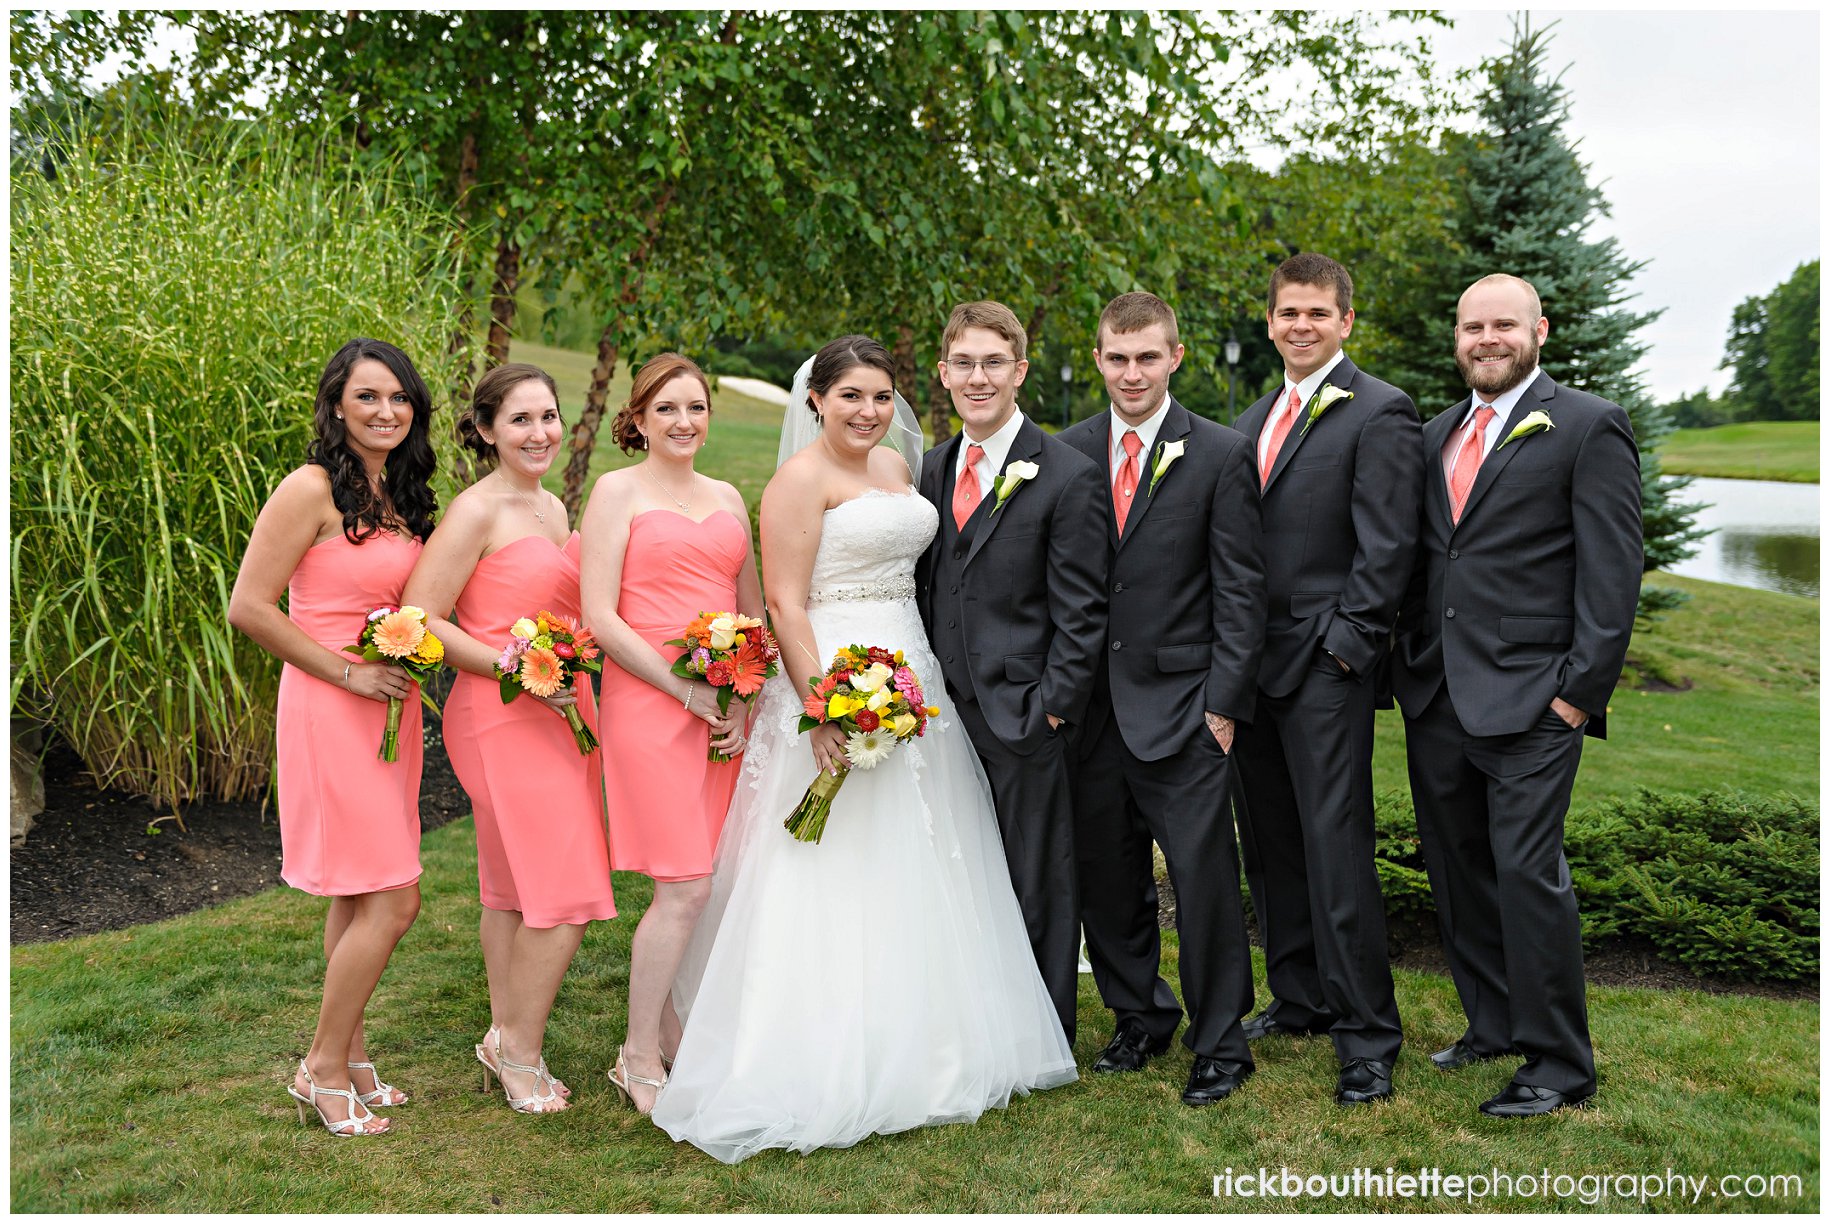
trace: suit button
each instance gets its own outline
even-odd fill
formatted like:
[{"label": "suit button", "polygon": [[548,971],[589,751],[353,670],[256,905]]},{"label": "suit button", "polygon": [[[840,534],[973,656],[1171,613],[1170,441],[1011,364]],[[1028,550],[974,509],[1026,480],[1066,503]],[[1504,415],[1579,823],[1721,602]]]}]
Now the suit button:
[{"label": "suit button", "polygon": [[1117,651],[1121,649],[1123,645],[1122,641],[1114,641],[1111,646],[1112,651]]},{"label": "suit button", "polygon": [[1460,558],[1458,550],[1450,549],[1447,555],[1451,560]]},{"label": "suit button", "polygon": [[958,589],[957,585],[950,587],[950,594],[958,594]]},{"label": "suit button", "polygon": [[1124,583],[1116,583],[1113,588],[1114,593],[1122,593],[1125,589]]},{"label": "suit button", "polygon": [[953,557],[956,559],[963,557],[963,549],[959,548],[954,549]]},{"label": "suit button", "polygon": [[948,621],[948,628],[952,629],[957,627],[955,621]]},{"label": "suit button", "polygon": [[1455,610],[1452,608],[1446,608],[1444,615],[1446,619],[1453,619],[1456,615]]}]

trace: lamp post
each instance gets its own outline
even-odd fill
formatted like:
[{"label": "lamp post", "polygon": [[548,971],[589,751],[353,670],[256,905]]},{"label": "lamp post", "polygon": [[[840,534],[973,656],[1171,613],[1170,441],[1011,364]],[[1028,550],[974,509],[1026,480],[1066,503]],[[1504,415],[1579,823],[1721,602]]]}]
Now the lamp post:
[{"label": "lamp post", "polygon": [[1237,419],[1235,390],[1236,368],[1241,356],[1241,346],[1235,335],[1230,333],[1223,346],[1225,360],[1228,367],[1228,406],[1230,423],[1236,425]]},{"label": "lamp post", "polygon": [[1060,374],[1063,390],[1062,429],[1071,426],[1071,387],[1073,372],[1070,364],[1065,363],[1061,366]]}]

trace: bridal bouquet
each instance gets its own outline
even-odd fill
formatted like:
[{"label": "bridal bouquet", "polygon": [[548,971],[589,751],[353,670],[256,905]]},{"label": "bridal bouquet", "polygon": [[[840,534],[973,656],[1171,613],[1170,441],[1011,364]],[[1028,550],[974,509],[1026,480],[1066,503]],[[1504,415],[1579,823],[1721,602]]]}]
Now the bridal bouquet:
[{"label": "bridal bouquet", "polygon": [[[727,715],[733,695],[748,703],[753,701],[766,680],[777,675],[780,649],[762,621],[731,612],[700,613],[685,629],[681,638],[664,643],[684,650],[671,669],[678,676],[705,683],[715,692],[721,714]],[[707,760],[717,763],[728,762],[732,757],[716,749],[708,748]]]},{"label": "bridal bouquet", "polygon": [[[568,619],[548,611],[540,611],[534,619],[520,618],[511,628],[512,639],[494,665],[504,705],[525,691],[543,697],[552,697],[574,684],[577,673],[599,674],[603,665],[592,632]],[[562,710],[581,756],[597,749],[599,742],[574,705]]]},{"label": "bridal bouquet", "polygon": [[845,757],[849,764],[835,775],[823,772],[810,785],[799,804],[783,824],[797,840],[819,843],[834,799],[852,769],[872,769],[887,759],[899,744],[924,734],[927,719],[940,711],[926,704],[918,676],[905,664],[903,653],[853,644],[838,651],[825,675],[811,678],[798,730],[803,734],[825,723],[836,723],[846,734]]},{"label": "bridal bouquet", "polygon": [[[440,670],[444,657],[444,645],[426,627],[424,610],[413,606],[391,607],[384,606],[369,611],[357,642],[344,650],[360,654],[364,661],[372,663],[385,660],[399,665],[421,685],[421,698],[436,714],[437,708],[423,690],[424,683]],[[387,762],[397,762],[399,732],[403,711],[403,699],[389,698],[383,739],[377,758]]]}]

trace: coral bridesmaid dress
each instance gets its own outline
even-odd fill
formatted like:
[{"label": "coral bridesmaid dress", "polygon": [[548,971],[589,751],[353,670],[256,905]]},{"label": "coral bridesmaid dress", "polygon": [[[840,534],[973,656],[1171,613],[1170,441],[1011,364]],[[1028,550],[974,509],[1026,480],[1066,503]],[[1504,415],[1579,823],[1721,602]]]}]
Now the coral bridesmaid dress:
[{"label": "coral bridesmaid dress", "polygon": [[[602,675],[605,713],[602,749],[613,764],[606,777],[613,863],[617,870],[636,871],[667,883],[711,875],[713,856],[742,761],[708,763],[709,729],[703,719],[684,710],[679,701],[607,661]],[[662,643],[680,637],[687,624],[701,612],[736,611],[736,585],[748,548],[745,526],[730,511],[718,510],[699,523],[671,510],[649,510],[631,520],[617,612],[670,666],[681,650]],[[703,685],[693,704],[700,710],[707,697]]]},{"label": "coral bridesmaid dress", "polygon": [[[416,693],[404,701],[397,762],[376,759],[385,728],[387,706],[318,679],[287,664],[282,669],[277,714],[279,820],[283,846],[282,880],[294,887],[316,895],[343,896],[390,890],[414,883],[421,874],[418,801],[423,757],[421,707]],[[367,611],[379,606],[398,606],[405,582],[422,550],[419,539],[380,532],[357,545],[341,534],[306,551],[288,586],[288,616],[315,641],[339,652],[359,637]]]},{"label": "coral bridesmaid dress", "polygon": [[[527,927],[547,928],[615,917],[602,803],[602,750],[581,756],[566,720],[529,694],[503,704],[497,680],[459,671],[444,712],[444,736],[449,760],[474,805],[480,899],[485,908],[520,912]],[[523,537],[481,559],[455,604],[456,622],[476,641],[498,650],[509,642],[514,621],[545,611],[579,621],[579,536],[574,532],[562,550],[543,536]],[[588,682],[578,685],[578,708],[588,726],[596,727],[596,709]]]}]

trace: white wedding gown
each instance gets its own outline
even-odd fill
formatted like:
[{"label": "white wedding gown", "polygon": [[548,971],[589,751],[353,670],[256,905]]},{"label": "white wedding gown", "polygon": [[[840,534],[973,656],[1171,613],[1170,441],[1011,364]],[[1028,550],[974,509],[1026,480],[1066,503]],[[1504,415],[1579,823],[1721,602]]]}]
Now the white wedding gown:
[{"label": "white wedding gown", "polygon": [[733,1164],[768,1147],[806,1152],[929,1124],[970,1121],[1018,1094],[1075,1080],[1074,1060],[1034,962],[1007,869],[985,775],[953,714],[914,600],[914,565],[937,529],[936,511],[921,495],[872,492],[826,511],[807,606],[824,669],[836,647],[853,644],[902,650],[940,716],[880,766],[851,772],[835,800],[820,844],[796,842],[782,825],[816,774],[810,745],[796,730],[809,661],[783,659],[782,674],[766,684],[745,763],[716,856],[711,898],[684,960],[673,997],[686,1028],[673,1071],[652,1112],[657,1126]]}]

